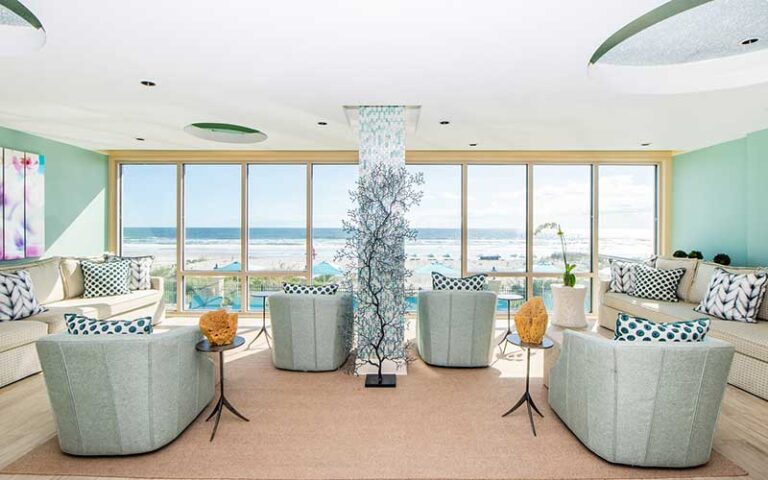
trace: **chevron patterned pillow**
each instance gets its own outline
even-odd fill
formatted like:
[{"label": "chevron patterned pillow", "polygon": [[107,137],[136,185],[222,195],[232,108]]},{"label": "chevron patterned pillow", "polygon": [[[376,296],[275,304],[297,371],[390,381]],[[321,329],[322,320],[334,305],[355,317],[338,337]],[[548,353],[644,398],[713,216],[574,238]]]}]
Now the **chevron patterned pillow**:
[{"label": "chevron patterned pillow", "polygon": [[636,280],[636,276],[635,269],[638,264],[633,262],[627,262],[616,260],[610,260],[610,272],[611,276],[610,287],[610,292],[621,293],[629,293],[633,291]]},{"label": "chevron patterned pillow", "polygon": [[106,262],[111,262],[125,260],[130,262],[129,279],[129,284],[128,286],[131,291],[140,290],[147,290],[151,289],[151,269],[155,256],[122,257],[108,254],[104,256]]},{"label": "chevron patterned pillow", "polygon": [[129,273],[130,267],[130,261],[125,260],[100,263],[83,260],[81,264],[84,280],[84,298],[88,298],[119,295],[124,295],[130,293],[128,286]]},{"label": "chevron patterned pillow", "polygon": [[752,273],[746,274],[730,273],[718,267],[711,279],[707,292],[695,311],[723,319],[751,323],[756,323],[756,319],[768,285],[768,273]]},{"label": "chevron patterned pillow", "polygon": [[677,292],[678,286],[687,269],[682,268],[666,270],[654,268],[643,265],[637,265],[635,272],[637,277],[634,289],[627,294],[636,297],[671,302],[678,302]]},{"label": "chevron patterned pillow", "polygon": [[39,304],[34,293],[34,288],[29,273],[25,270],[21,270],[13,273],[0,273],[0,321],[15,320],[19,320],[47,311],[47,309]]}]

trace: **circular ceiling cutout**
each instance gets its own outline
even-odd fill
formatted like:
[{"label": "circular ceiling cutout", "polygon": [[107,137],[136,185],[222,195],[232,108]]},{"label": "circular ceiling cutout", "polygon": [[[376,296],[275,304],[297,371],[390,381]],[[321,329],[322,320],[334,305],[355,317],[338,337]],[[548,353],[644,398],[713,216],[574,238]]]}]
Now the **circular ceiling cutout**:
[{"label": "circular ceiling cutout", "polygon": [[46,43],[46,33],[41,23],[33,13],[17,0],[0,0],[0,55],[7,56],[22,55],[39,50]]},{"label": "circular ceiling cutout", "polygon": [[194,123],[184,127],[184,131],[196,137],[207,140],[226,143],[247,144],[263,142],[267,139],[267,135],[259,130],[243,126],[231,124],[203,122],[204,123]]},{"label": "circular ceiling cutout", "polygon": [[590,74],[608,83],[614,88],[635,93],[681,93],[741,87],[768,81],[768,0],[672,0],[634,20],[609,37],[594,53],[590,61]]}]

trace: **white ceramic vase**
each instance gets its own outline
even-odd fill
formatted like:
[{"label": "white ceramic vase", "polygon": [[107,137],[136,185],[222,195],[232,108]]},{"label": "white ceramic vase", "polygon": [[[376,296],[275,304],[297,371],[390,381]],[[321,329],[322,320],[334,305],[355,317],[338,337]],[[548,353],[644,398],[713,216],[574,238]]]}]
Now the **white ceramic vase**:
[{"label": "white ceramic vase", "polygon": [[549,322],[553,325],[568,328],[586,328],[587,324],[584,307],[585,299],[587,290],[585,286],[579,285],[572,287],[566,287],[562,284],[553,284],[551,286],[553,301],[553,311]]}]

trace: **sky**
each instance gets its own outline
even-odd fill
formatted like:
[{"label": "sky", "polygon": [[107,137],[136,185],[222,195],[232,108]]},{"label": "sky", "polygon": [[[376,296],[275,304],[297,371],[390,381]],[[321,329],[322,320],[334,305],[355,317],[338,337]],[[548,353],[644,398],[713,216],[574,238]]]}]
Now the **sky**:
[{"label": "sky", "polygon": [[[468,170],[468,228],[499,228],[525,230],[527,169],[521,165],[469,165]],[[589,233],[591,217],[591,168],[584,165],[538,165],[533,167],[534,225],[547,222],[560,222],[564,229],[578,234]],[[306,165],[249,165],[249,219],[251,227],[288,227],[303,228],[306,224]],[[655,166],[600,166],[600,229],[652,229],[655,221]],[[187,227],[240,227],[240,165],[198,165],[185,166],[185,218]],[[176,223],[176,165],[124,165],[122,171],[123,227],[173,227]],[[410,170],[424,173],[425,180],[423,201],[408,215],[413,226],[419,228],[461,228],[461,167],[457,165],[410,165]],[[353,187],[357,172],[357,165],[314,165],[313,170],[313,196],[314,226],[318,228],[338,228],[351,206],[348,192]]]}]

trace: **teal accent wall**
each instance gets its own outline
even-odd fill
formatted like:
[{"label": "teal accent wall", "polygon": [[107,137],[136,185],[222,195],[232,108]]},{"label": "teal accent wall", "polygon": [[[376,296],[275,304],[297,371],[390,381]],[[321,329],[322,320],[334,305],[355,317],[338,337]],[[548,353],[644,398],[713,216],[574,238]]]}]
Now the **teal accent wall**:
[{"label": "teal accent wall", "polygon": [[105,155],[18,131],[0,127],[0,147],[35,153],[44,155],[46,160],[45,181],[45,256],[68,255],[84,256],[102,254],[107,248],[107,207],[108,161]]},{"label": "teal accent wall", "polygon": [[768,199],[765,192],[768,179],[768,129],[735,140],[674,156],[672,180],[672,206],[671,233],[673,250],[701,250],[706,260],[711,260],[716,253],[726,253],[731,256],[734,265],[757,266],[768,266]]}]

